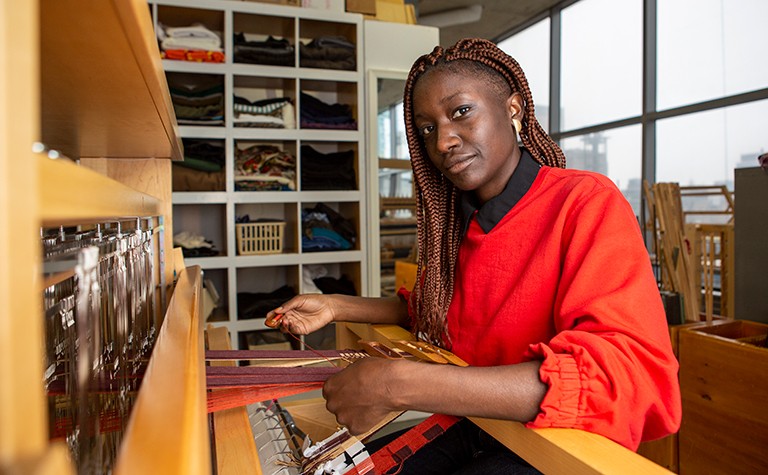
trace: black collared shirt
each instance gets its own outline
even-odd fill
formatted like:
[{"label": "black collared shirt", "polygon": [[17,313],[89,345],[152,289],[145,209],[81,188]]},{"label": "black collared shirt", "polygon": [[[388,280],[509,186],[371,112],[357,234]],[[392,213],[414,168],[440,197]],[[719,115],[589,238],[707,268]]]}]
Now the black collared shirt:
[{"label": "black collared shirt", "polygon": [[531,187],[541,167],[533,158],[527,150],[523,148],[519,163],[512,175],[504,190],[498,195],[494,197],[478,208],[474,193],[462,193],[459,204],[464,225],[462,234],[466,233],[470,222],[475,212],[478,223],[487,235],[499,222],[519,201]]}]

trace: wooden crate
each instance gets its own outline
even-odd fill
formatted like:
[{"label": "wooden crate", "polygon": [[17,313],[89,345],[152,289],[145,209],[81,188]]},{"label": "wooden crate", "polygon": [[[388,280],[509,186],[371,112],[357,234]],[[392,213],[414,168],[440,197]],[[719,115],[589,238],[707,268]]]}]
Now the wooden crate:
[{"label": "wooden crate", "polygon": [[679,438],[679,462],[681,474],[738,473],[768,473],[768,413],[764,404],[768,397],[768,350],[765,346],[768,325],[749,321],[735,320],[714,325],[698,326],[681,331],[679,335],[680,382],[684,412]]}]

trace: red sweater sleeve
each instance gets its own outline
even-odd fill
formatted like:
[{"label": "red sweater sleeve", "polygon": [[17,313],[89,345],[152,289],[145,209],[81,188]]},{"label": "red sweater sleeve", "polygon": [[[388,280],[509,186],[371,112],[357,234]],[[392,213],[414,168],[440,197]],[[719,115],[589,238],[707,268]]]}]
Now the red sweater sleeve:
[{"label": "red sweater sleeve", "polygon": [[564,229],[562,272],[554,306],[555,334],[550,341],[531,345],[526,359],[543,359],[539,377],[549,386],[538,416],[528,427],[571,427],[601,434],[633,450],[642,441],[656,439],[678,431],[681,417],[680,393],[677,377],[678,363],[673,354],[662,304],[638,224],[629,205],[615,188],[607,187],[595,192],[572,210]]}]

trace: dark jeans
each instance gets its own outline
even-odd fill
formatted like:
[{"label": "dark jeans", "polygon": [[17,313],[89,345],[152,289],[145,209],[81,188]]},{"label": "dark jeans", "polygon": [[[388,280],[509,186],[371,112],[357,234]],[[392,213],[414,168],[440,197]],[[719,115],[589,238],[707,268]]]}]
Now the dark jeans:
[{"label": "dark jeans", "polygon": [[[402,467],[395,467],[388,473],[402,475],[481,475],[532,475],[541,473],[467,419],[463,419],[451,427],[443,434],[421,448],[405,461]],[[366,443],[369,453],[373,453],[406,431],[401,431]]]}]

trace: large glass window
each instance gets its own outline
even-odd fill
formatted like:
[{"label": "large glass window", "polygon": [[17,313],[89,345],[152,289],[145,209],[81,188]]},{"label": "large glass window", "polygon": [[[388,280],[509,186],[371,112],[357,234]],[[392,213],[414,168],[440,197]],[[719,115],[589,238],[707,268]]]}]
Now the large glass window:
[{"label": "large glass window", "polygon": [[549,115],[550,35],[550,19],[547,18],[498,43],[500,48],[515,59],[520,65],[526,76],[534,102],[536,117],[545,130],[549,131]]},{"label": "large glass window", "polygon": [[570,138],[562,140],[560,144],[566,156],[568,168],[580,169],[594,171],[607,176],[614,182],[634,209],[636,216],[640,216],[642,182],[641,177],[642,162],[641,139],[641,125],[633,125]]},{"label": "large glass window", "polygon": [[658,24],[657,73],[658,77],[657,106],[661,110],[768,87],[768,43],[765,39],[766,21],[768,17],[768,0],[676,0],[658,2],[657,12]]},{"label": "large glass window", "polygon": [[734,168],[758,166],[757,158],[766,149],[766,132],[768,128],[768,99],[751,103],[723,108],[661,120],[657,122],[656,161],[656,182],[678,182],[681,186],[700,185],[726,185],[733,191]]},{"label": "large glass window", "polygon": [[642,108],[642,0],[582,0],[562,10],[561,109],[561,127],[564,131],[640,115]]},{"label": "large glass window", "polygon": [[[559,103],[548,104],[548,110],[559,110],[559,129],[549,132],[563,147],[569,168],[586,169],[605,174],[614,181],[639,216],[642,202],[642,182],[674,182],[684,187],[726,188],[733,193],[735,168],[758,166],[757,157],[768,150],[768,60],[768,43],[762,38],[768,11],[768,0],[655,0],[656,24],[644,25],[644,0],[581,0],[554,7],[553,12],[560,21],[541,22],[518,32],[498,44],[502,49],[518,59],[527,73],[538,105],[543,101],[538,75],[546,71],[550,74],[548,91],[559,91]],[[685,210],[723,210],[724,193],[718,198],[684,198],[683,203]],[[644,77],[643,46],[656,53],[655,77]],[[560,31],[553,31],[551,37],[560,37],[560,49],[551,47],[546,30],[560,24]],[[649,110],[643,110],[643,92],[656,98]],[[655,37],[644,38],[645,26],[656,33]],[[558,64],[559,74],[551,74],[550,63]],[[542,43],[550,46],[550,52],[538,52]],[[699,219],[714,219],[709,215]]]}]

